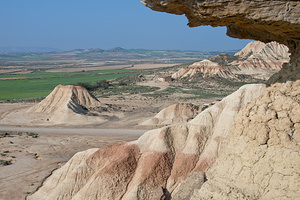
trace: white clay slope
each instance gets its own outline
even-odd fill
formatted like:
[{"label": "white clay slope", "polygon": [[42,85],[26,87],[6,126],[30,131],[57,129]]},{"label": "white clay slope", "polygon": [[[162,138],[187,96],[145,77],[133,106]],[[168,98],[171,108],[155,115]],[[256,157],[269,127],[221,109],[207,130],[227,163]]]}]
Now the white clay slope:
[{"label": "white clay slope", "polygon": [[225,78],[231,78],[236,79],[236,76],[230,71],[224,67],[219,65],[219,64],[206,59],[203,60],[182,68],[177,72],[172,75],[172,78],[177,79],[181,79],[186,78],[190,79],[196,76],[208,77],[215,76]]}]

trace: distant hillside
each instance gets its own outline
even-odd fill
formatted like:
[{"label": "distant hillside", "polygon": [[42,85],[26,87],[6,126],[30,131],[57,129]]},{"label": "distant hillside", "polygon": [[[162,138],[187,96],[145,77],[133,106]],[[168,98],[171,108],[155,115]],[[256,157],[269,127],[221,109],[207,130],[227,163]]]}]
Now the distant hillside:
[{"label": "distant hillside", "polygon": [[47,47],[0,47],[0,53],[32,53],[34,52],[38,53],[43,52],[54,52],[61,51],[60,49]]},{"label": "distant hillside", "polygon": [[250,42],[243,50],[235,54],[235,56],[239,56],[242,61],[239,63],[238,67],[242,70],[246,69],[247,70],[251,69],[270,70],[279,70],[282,68],[282,64],[288,62],[289,62],[289,58],[288,47],[285,46],[276,42],[271,42],[266,44],[258,41],[253,41],[255,42]]},{"label": "distant hillside", "polygon": [[220,66],[219,64],[206,59],[202,60],[202,61],[194,63],[191,65],[182,68],[177,72],[173,74],[172,73],[172,78],[177,79],[191,79],[196,78],[200,76],[204,78],[209,77],[215,77],[228,78],[235,79],[237,78],[231,71],[227,69],[223,66]]},{"label": "distant hillside", "polygon": [[194,79],[200,76],[204,78],[214,76],[225,78],[233,78],[237,77],[242,80],[247,77],[251,76],[251,77],[259,79],[266,80],[274,73],[282,68],[283,63],[289,62],[289,57],[288,48],[284,45],[280,44],[276,42],[271,42],[266,44],[262,42],[258,41],[253,41],[248,44],[240,51],[232,55],[226,53],[222,53],[218,55],[211,57],[199,62],[195,62],[194,64],[184,67],[171,76],[175,79]]}]

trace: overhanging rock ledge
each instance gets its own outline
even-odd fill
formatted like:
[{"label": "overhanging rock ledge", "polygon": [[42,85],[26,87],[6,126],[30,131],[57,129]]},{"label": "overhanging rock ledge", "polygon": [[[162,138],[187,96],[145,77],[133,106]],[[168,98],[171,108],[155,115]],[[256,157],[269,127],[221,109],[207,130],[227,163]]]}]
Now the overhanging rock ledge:
[{"label": "overhanging rock ledge", "polygon": [[271,77],[268,83],[280,82],[284,82],[288,80],[295,80],[300,79],[300,5],[300,1],[295,0],[293,1],[279,0],[275,1],[267,0],[254,0],[252,1],[246,0],[164,0],[140,0],[143,4],[152,9],[157,11],[166,12],[179,15],[185,14],[189,21],[189,26],[194,27],[204,25],[210,25],[214,27],[221,26],[227,26],[227,35],[234,38],[259,40],[265,42],[276,41],[286,45],[289,47],[291,55],[290,63],[285,64],[280,72]]}]

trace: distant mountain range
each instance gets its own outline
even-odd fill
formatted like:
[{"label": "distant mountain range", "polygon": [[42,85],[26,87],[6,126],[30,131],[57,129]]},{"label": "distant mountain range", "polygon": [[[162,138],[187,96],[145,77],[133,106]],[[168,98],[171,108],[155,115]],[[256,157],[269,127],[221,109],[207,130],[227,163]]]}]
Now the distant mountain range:
[{"label": "distant mountain range", "polygon": [[[126,49],[121,47],[117,47],[109,49],[94,48],[84,49],[60,50],[62,49],[47,47],[12,47],[0,46],[0,54],[7,53],[37,53],[58,52],[71,52],[92,53],[113,52],[126,52],[131,51],[129,52],[142,51],[140,50],[147,51],[161,51],[159,50],[141,49]],[[161,50],[162,51],[183,52],[209,52],[213,54],[225,53],[233,55],[237,52],[241,50],[240,49],[238,50],[234,50],[206,51],[186,50]]]},{"label": "distant mountain range", "polygon": [[31,53],[35,52],[33,53],[49,52],[53,52],[62,51],[62,50],[56,48],[44,47],[6,47],[0,46],[0,53]]}]

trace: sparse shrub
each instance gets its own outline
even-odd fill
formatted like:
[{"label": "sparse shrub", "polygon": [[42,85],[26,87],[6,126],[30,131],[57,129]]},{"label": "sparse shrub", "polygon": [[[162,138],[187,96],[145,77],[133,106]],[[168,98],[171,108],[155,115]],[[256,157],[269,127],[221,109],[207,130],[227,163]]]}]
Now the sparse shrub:
[{"label": "sparse shrub", "polygon": [[100,88],[107,89],[110,85],[108,81],[106,80],[99,80],[101,81],[97,81],[96,84],[96,88]]},{"label": "sparse shrub", "polygon": [[79,86],[86,88],[88,90],[92,89],[93,87],[90,83],[84,82],[76,82],[76,84],[74,85]]},{"label": "sparse shrub", "polygon": [[128,85],[125,81],[121,81],[117,84],[120,86],[124,86]]},{"label": "sparse shrub", "polygon": [[31,136],[32,138],[36,138],[40,135],[36,133],[27,132],[27,134],[26,132],[27,136]]},{"label": "sparse shrub", "polygon": [[2,133],[0,134],[0,138],[9,137],[14,137],[9,134],[11,133],[5,132],[7,133]]},{"label": "sparse shrub", "polygon": [[4,160],[0,160],[0,165],[7,166],[7,165],[11,165],[12,163],[10,161]]}]

